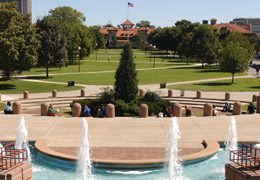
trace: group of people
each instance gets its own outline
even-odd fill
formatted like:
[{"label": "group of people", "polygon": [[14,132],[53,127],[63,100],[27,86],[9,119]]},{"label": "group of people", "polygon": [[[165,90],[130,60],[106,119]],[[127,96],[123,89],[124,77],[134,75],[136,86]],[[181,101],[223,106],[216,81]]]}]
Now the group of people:
[{"label": "group of people", "polygon": [[[165,110],[162,114],[161,111],[158,115],[158,117],[164,117],[162,116],[167,117],[172,117],[174,113],[173,112],[173,107],[171,106],[168,107],[167,106]],[[188,106],[184,106],[185,112],[185,116],[188,117],[192,116],[192,112],[190,107]]]},{"label": "group of people", "polygon": [[[171,117],[173,114],[173,108],[172,106],[168,106],[163,113],[161,111],[158,115],[158,117],[163,117],[163,116],[167,117]],[[50,105],[47,112],[48,114],[48,116],[61,116],[59,109],[54,108],[52,104],[50,104]],[[91,109],[86,105],[85,104],[81,111],[81,117],[90,117],[91,115]],[[13,114],[13,111],[12,106],[10,101],[7,101],[4,111],[5,114]],[[104,106],[103,105],[98,109],[97,113],[97,117],[105,117],[106,115],[106,110]],[[255,113],[256,109],[255,105],[251,102],[248,106],[247,108],[247,112],[248,114],[252,114]],[[232,112],[232,105],[226,102],[225,103],[223,107],[222,112]],[[188,117],[192,115],[192,113],[191,109],[187,106],[185,106],[185,115]],[[221,112],[217,110],[215,105],[213,105],[213,116],[217,116],[221,114]]]},{"label": "group of people", "polygon": [[[91,115],[91,109],[86,105],[85,104],[81,111],[81,116],[84,117],[90,117]],[[97,117],[105,117],[106,115],[106,110],[104,106],[102,104],[101,106],[97,111]]]},{"label": "group of people", "polygon": [[[86,105],[84,105],[81,110],[81,115],[79,116],[84,117],[91,117],[92,115],[90,107],[89,107]],[[102,104],[99,109],[98,107],[97,113],[97,117],[105,117],[106,115],[106,110],[104,106]],[[71,107],[72,109],[72,104],[70,105]]]}]

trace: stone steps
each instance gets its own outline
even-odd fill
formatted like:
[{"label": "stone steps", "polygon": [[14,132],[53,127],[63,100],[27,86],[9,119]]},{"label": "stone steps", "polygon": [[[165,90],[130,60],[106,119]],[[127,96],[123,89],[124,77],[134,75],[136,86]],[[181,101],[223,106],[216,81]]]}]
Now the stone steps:
[{"label": "stone steps", "polygon": [[[185,105],[189,106],[193,108],[203,109],[205,104],[208,103],[215,105],[217,110],[222,110],[225,104],[225,102],[230,103],[228,104],[232,104],[236,101],[228,100],[230,101],[215,99],[209,99],[203,98],[199,99],[190,97],[173,97],[171,98],[165,97],[162,98],[168,100],[172,102],[177,102],[182,105],[185,106]],[[244,105],[250,103],[248,102],[242,101],[241,104]]]}]

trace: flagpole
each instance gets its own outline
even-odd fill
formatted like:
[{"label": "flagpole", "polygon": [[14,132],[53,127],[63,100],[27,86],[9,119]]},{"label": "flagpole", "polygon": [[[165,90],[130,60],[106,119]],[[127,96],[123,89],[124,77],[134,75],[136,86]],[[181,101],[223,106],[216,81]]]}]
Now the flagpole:
[{"label": "flagpole", "polygon": [[129,18],[129,5],[127,3],[127,21]]}]

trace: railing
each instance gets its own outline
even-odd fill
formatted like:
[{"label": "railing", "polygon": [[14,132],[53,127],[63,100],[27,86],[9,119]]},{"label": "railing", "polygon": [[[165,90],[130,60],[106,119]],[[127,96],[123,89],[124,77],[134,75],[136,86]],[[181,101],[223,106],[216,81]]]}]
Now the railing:
[{"label": "railing", "polygon": [[230,151],[230,161],[243,167],[246,168],[252,169],[253,168],[260,168],[260,149],[257,149],[249,145],[242,144],[242,145],[239,149],[239,150],[234,151]]},{"label": "railing", "polygon": [[3,147],[0,148],[0,172],[4,170],[7,170],[22,163],[23,162],[27,161],[28,157],[27,150],[25,149],[15,149],[15,145],[14,143],[11,143],[7,144]]}]

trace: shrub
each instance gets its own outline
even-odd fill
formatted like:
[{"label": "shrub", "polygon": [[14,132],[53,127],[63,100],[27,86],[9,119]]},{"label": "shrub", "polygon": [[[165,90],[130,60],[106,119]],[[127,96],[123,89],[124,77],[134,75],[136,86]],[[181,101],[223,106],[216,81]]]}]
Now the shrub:
[{"label": "shrub", "polygon": [[114,105],[115,105],[116,116],[124,116],[124,114],[128,112],[129,107],[128,104],[123,101],[124,100],[118,99],[120,100],[116,100]]},{"label": "shrub", "polygon": [[159,95],[154,92],[149,91],[147,92],[146,93],[144,97],[144,101],[155,102],[161,101],[159,100],[161,99]]},{"label": "shrub", "polygon": [[138,111],[140,104],[144,103],[148,105],[149,109],[149,115],[156,115],[160,112],[166,113],[166,107],[170,106],[170,102],[167,100],[162,100],[156,93],[152,92],[147,92],[144,97],[138,97],[129,103],[127,103],[123,100],[120,99],[116,100],[114,98],[114,91],[110,90],[106,91],[101,94],[99,99],[91,99],[77,100],[72,102],[75,103],[80,103],[82,107],[86,104],[91,110],[91,115],[93,116],[97,116],[97,112],[100,107],[101,109],[101,106],[105,106],[109,103],[111,103],[115,105],[115,110],[116,116],[136,116],[138,115]]}]

